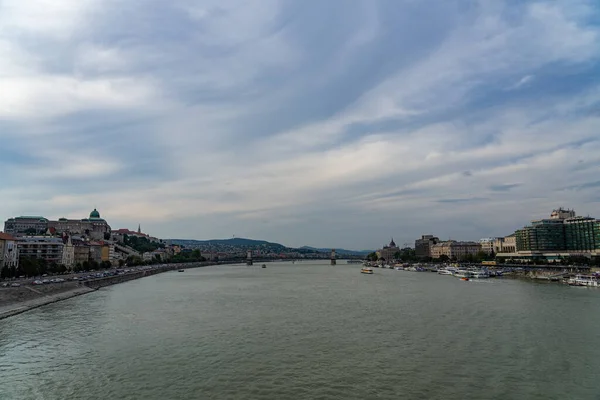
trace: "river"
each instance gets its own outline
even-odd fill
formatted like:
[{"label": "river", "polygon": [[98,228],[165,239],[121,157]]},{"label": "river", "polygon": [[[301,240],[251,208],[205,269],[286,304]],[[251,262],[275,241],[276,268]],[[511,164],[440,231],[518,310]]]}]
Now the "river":
[{"label": "river", "polygon": [[268,264],[266,269],[236,265],[199,268],[165,273],[109,287],[0,321],[0,399],[86,400],[95,399],[324,399],[600,399],[600,290],[503,279],[464,282],[450,276],[376,269],[373,275],[360,275],[360,265],[328,265],[305,262]]}]

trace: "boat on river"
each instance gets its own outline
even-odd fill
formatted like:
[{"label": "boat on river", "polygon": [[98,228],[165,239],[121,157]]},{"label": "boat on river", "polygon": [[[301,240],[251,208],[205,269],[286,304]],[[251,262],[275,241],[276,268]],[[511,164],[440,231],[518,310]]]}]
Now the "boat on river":
[{"label": "boat on river", "polygon": [[462,279],[463,278],[471,278],[473,275],[471,271],[464,269],[458,269],[453,275]]},{"label": "boat on river", "polygon": [[361,269],[361,273],[366,274],[373,274],[373,269],[369,267],[365,267]]},{"label": "boat on river", "polygon": [[473,270],[475,271],[471,271],[472,277],[475,278],[482,279],[486,279],[490,277],[490,275],[487,271],[483,270]]},{"label": "boat on river", "polygon": [[567,283],[571,286],[579,286],[596,287],[600,287],[600,283],[597,276],[589,275],[575,275],[577,276],[570,278]]},{"label": "boat on river", "polygon": [[266,268],[266,265],[264,264],[262,264],[261,268]]},{"label": "boat on river", "polygon": [[178,272],[183,272],[186,270],[182,269],[179,269]]}]

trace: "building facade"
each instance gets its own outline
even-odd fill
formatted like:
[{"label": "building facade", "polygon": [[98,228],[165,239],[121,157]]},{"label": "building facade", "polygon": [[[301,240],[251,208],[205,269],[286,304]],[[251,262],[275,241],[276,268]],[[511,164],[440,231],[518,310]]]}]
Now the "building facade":
[{"label": "building facade", "polygon": [[72,270],[75,264],[75,248],[73,244],[70,236],[63,236],[63,246],[62,259],[61,264],[65,266],[67,269]]},{"label": "building facade", "polygon": [[32,236],[45,234],[48,228],[48,221],[46,218],[39,216],[19,216],[21,217],[9,218],[4,225],[4,232],[12,236],[17,237],[27,235],[32,235]]},{"label": "building facade", "polygon": [[26,258],[42,259],[49,263],[61,264],[63,257],[63,250],[64,244],[62,238],[44,237],[23,237],[17,243],[18,254],[19,258],[28,257]]},{"label": "building facade", "polygon": [[397,246],[392,238],[390,243],[382,248],[379,252],[380,254],[380,258],[384,259],[386,261],[390,261],[394,259],[395,259],[395,257],[396,253],[400,251],[399,247]]},{"label": "building facade", "polygon": [[74,265],[82,265],[86,262],[90,262],[90,248],[88,244],[80,240],[78,240],[73,242],[74,248]]},{"label": "building facade", "polygon": [[476,256],[481,250],[481,244],[475,242],[444,241],[431,246],[431,257],[435,259],[445,256],[453,260],[465,260],[469,255]]},{"label": "building facade", "polygon": [[90,213],[89,218],[79,219],[73,219],[61,218],[55,221],[39,216],[22,216],[8,219],[5,223],[5,232],[15,237],[43,235],[47,233],[62,235],[64,234],[84,236],[91,239],[100,240],[104,239],[106,235],[110,236],[111,229],[107,222],[100,217],[100,213],[95,209]]},{"label": "building facade", "polygon": [[111,228],[105,220],[100,217],[100,213],[95,209],[90,213],[89,218],[79,219],[74,219],[60,218],[56,221],[48,221],[48,228],[54,231],[58,234],[66,234],[83,236],[95,240],[100,240],[105,239],[110,236]]},{"label": "building facade", "polygon": [[574,218],[569,218],[564,221],[565,249],[569,251],[592,252],[600,249],[600,221],[589,217],[576,217]]},{"label": "building facade", "polygon": [[432,235],[422,235],[420,239],[415,240],[415,255],[420,258],[432,257],[431,253],[431,249],[432,245],[440,242],[439,238]]},{"label": "building facade", "polygon": [[0,269],[5,267],[10,268],[17,268],[19,260],[18,254],[17,243],[15,238],[8,234],[0,232]]},{"label": "building facade", "polygon": [[499,238],[483,238],[479,240],[479,244],[481,245],[481,251],[489,255],[496,253],[495,246],[496,243]]}]

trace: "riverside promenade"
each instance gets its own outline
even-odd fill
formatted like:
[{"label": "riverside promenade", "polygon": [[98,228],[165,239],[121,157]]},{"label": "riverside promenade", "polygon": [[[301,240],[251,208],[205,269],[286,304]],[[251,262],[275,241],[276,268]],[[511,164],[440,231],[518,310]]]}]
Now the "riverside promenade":
[{"label": "riverside promenade", "polygon": [[101,288],[173,270],[203,267],[218,264],[213,262],[197,262],[191,263],[167,264],[149,267],[144,267],[128,273],[79,281],[69,281],[44,285],[31,285],[30,281],[22,282],[20,287],[14,287],[0,288],[0,320],[49,304],[92,292]]}]

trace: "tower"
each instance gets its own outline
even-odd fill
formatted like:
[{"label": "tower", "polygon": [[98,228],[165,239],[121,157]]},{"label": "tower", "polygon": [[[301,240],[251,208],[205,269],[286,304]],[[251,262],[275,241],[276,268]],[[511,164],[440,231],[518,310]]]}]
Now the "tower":
[{"label": "tower", "polygon": [[336,254],[335,249],[332,249],[331,252],[331,265],[336,265]]},{"label": "tower", "polygon": [[141,231],[141,224],[139,224],[138,227],[137,233],[139,234],[143,233]]},{"label": "tower", "polygon": [[253,265],[252,256],[252,252],[253,251],[249,250],[247,252],[247,257],[246,264],[249,266]]}]

